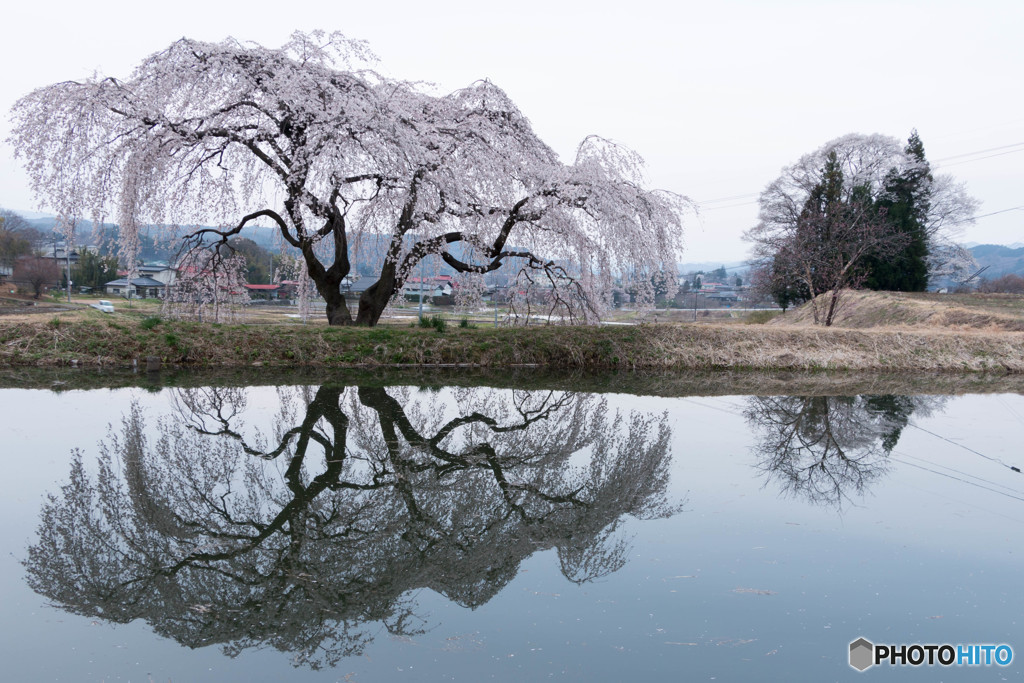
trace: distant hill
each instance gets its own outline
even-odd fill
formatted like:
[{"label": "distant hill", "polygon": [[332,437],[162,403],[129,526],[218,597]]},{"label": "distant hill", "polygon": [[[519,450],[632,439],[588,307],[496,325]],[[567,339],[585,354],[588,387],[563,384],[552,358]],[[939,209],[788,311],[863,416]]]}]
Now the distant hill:
[{"label": "distant hill", "polygon": [[[989,266],[982,276],[987,279],[994,279],[1010,273],[1024,277],[1024,245],[1017,243],[1010,245],[978,244],[968,243],[969,250],[978,264],[978,268]],[[370,237],[361,242],[361,253],[355,256],[354,269],[369,272],[375,272],[387,247],[387,239]],[[678,272],[682,274],[713,271],[723,266],[730,276],[739,275],[745,277],[750,263],[743,261],[707,262],[678,263]],[[276,252],[281,249],[280,237],[274,228],[249,226],[242,230],[240,236],[249,238],[264,248]],[[151,240],[144,237],[142,259],[147,260],[168,260],[176,250],[169,246],[156,244]],[[17,211],[25,217],[30,225],[46,234],[54,229],[56,221],[54,216],[33,212]],[[77,233],[76,242],[80,244],[94,244],[92,222],[83,220]],[[108,250],[110,239],[117,227],[112,224],[104,224],[104,231]],[[456,256],[460,256],[457,247],[454,251]],[[297,253],[289,247],[285,251]],[[443,272],[450,270],[444,265]]]},{"label": "distant hill", "polygon": [[[377,235],[369,234],[359,238],[350,255],[353,272],[368,274],[378,273],[390,243],[390,235]],[[97,246],[101,254],[116,253],[116,239],[117,225],[105,222],[98,234],[94,231],[92,221],[81,219],[76,228],[75,245]],[[284,252],[294,256],[301,255],[298,250],[286,244],[276,228],[248,225],[237,236],[250,239],[261,247],[274,253]],[[143,227],[141,231],[140,258],[145,263],[160,262],[167,263],[174,260],[178,250],[178,243],[159,243],[152,238],[148,227]],[[50,214],[16,211],[35,229],[52,240],[62,239],[56,232],[56,217]],[[441,274],[454,274],[454,270],[434,257],[429,257],[439,262],[429,261],[426,267],[430,269],[437,267]],[[463,258],[465,245],[456,244],[450,246],[450,252],[457,258]],[[406,236],[406,242],[412,242],[416,236]],[[514,245],[508,245],[511,250],[519,249]],[[715,264],[714,269],[722,264]]]},{"label": "distant hill", "polygon": [[748,261],[716,261],[714,262],[696,262],[678,263],[677,265],[679,274],[699,273],[702,272],[707,273],[718,269],[723,266],[730,276],[743,275],[748,271],[750,267]]},{"label": "distant hill", "polygon": [[982,276],[987,279],[993,279],[1009,274],[1024,276],[1024,246],[1015,248],[1002,245],[982,244],[970,248],[969,250],[977,262],[979,268],[989,266]]}]

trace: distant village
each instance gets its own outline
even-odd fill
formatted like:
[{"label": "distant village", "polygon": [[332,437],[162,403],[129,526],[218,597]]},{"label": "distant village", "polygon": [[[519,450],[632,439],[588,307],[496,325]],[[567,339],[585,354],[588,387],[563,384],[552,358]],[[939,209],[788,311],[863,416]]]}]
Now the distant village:
[{"label": "distant village", "polygon": [[[82,294],[97,294],[128,299],[165,299],[181,278],[183,265],[159,261],[138,264],[132,278],[126,269],[114,267],[112,279],[84,284],[74,278],[83,259],[100,259],[96,246],[80,246],[67,249],[63,241],[52,241],[19,260],[13,267],[0,267],[0,279],[9,293],[33,294],[68,289],[71,275],[70,290]],[[723,265],[715,271],[679,273],[676,291],[669,300],[667,289],[657,294],[656,303],[661,307],[712,309],[740,307],[772,307],[772,302],[758,299],[744,281],[745,270],[736,270],[731,275]],[[423,301],[434,306],[453,306],[460,283],[452,274],[436,274],[428,276],[407,278],[401,294],[409,302]],[[300,281],[275,276],[280,271],[274,271],[266,278],[272,282],[242,282],[245,300],[252,304],[291,304],[300,296]],[[506,275],[487,280],[481,294],[484,301],[506,302],[514,293]],[[342,288],[350,302],[356,302],[364,290],[376,282],[377,276],[354,273],[343,279]],[[636,298],[624,287],[612,292],[614,305],[629,307]],[[530,295],[543,299],[546,288],[538,287]],[[239,296],[243,292],[230,292]]]}]

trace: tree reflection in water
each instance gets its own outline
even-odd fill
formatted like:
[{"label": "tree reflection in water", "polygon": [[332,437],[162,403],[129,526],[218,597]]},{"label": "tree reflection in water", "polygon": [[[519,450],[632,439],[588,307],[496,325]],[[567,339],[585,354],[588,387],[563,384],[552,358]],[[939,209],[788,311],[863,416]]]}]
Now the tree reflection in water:
[{"label": "tree reflection in water", "polygon": [[675,512],[666,499],[670,437],[666,416],[614,415],[602,399],[574,393],[453,389],[454,402],[443,402],[436,391],[327,385],[317,388],[281,388],[273,434],[263,434],[245,424],[245,389],[177,389],[174,414],[147,428],[137,405],[101,445],[97,468],[86,468],[81,452],[75,452],[69,482],[43,506],[37,542],[29,548],[26,564],[30,586],[68,611],[123,623],[142,617],[158,632],[192,648],[217,643],[233,656],[248,647],[268,645],[294,654],[294,663],[318,668],[362,652],[380,623],[392,634],[411,635],[422,632],[410,591],[429,587],[462,606],[477,607],[492,598],[516,575],[520,563],[537,551],[555,547],[565,577],[583,583],[621,568],[628,548],[615,531],[624,514],[651,519]]},{"label": "tree reflection in water", "polygon": [[854,495],[862,496],[873,483],[887,473],[890,467],[889,456],[913,413],[925,416],[940,408],[945,399],[938,397],[879,395],[855,396],[810,396],[750,397],[743,416],[760,436],[753,448],[758,461],[756,467],[766,475],[766,481],[778,483],[784,493],[805,499],[811,503],[841,507],[844,501],[852,501]]}]

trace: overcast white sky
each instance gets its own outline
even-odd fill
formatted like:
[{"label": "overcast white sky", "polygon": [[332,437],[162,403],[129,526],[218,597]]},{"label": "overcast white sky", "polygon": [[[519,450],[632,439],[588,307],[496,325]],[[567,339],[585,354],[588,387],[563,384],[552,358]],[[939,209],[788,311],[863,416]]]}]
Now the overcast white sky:
[{"label": "overcast white sky", "polygon": [[[6,112],[18,97],[41,85],[100,73],[123,77],[144,57],[183,36],[218,41],[229,36],[277,47],[296,29],[339,30],[350,37],[366,39],[381,61],[381,70],[398,78],[433,81],[447,92],[485,76],[506,90],[531,120],[536,131],[568,161],[585,135],[599,134],[633,148],[647,159],[651,185],[682,193],[702,204],[701,219],[689,222],[685,261],[735,261],[748,254],[740,235],[756,221],[758,193],[788,164],[833,138],[851,132],[888,134],[904,139],[916,126],[931,162],[967,182],[969,191],[983,202],[978,221],[961,235],[962,242],[1024,243],[1024,3],[1019,0],[839,2],[825,0],[668,2],[521,0],[498,4],[469,0],[394,0],[387,2],[308,0],[174,0],[160,4],[133,0],[20,2],[4,10],[0,139],[10,134]],[[19,210],[38,209],[8,145],[0,146],[0,207]]]}]

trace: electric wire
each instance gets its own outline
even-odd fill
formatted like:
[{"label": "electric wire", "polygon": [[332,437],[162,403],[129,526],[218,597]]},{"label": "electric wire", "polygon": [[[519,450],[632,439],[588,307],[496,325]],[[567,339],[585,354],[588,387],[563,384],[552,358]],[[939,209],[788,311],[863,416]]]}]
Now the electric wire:
[{"label": "electric wire", "polygon": [[[941,163],[950,160],[973,156],[980,154],[985,154],[991,152],[995,152],[1016,147],[1020,147],[1024,148],[1024,141],[1020,142],[986,149],[944,157],[939,159],[935,159],[933,163]],[[1013,150],[1016,151],[1024,151],[1024,149]]]},{"label": "electric wire", "polygon": [[1022,424],[1024,424],[1024,417],[1019,413],[1001,396],[996,395],[995,398],[1016,420]]},{"label": "electric wire", "polygon": [[900,458],[894,458],[890,457],[891,460],[898,462],[904,465],[912,467],[944,477],[972,486],[1019,501],[1024,502],[1024,496],[1015,495],[972,481],[913,463]]},{"label": "electric wire", "polygon": [[732,201],[740,199],[745,199],[758,196],[758,193],[747,193],[707,200],[696,202],[701,205],[718,203]]},{"label": "electric wire", "polygon": [[[932,168],[937,169],[948,166],[952,166],[1020,152],[1024,152],[1024,142],[1018,142],[944,157],[930,161]],[[696,202],[698,206],[703,207],[709,204],[719,204],[725,202],[730,202],[740,199],[759,197],[761,193],[745,193]],[[758,204],[757,200],[718,206],[710,206],[702,210],[711,211],[749,206]],[[1015,209],[1009,209],[1004,211],[1000,211],[974,217],[980,218]],[[979,153],[986,155],[978,157]],[[990,152],[997,152],[994,154],[987,154]]]},{"label": "electric wire", "polygon": [[978,216],[972,217],[972,220],[1009,212],[1019,210],[1024,210],[1024,205],[1022,205],[985,214]]},{"label": "electric wire", "polygon": [[966,159],[949,163],[943,164],[936,162],[932,167],[936,169],[940,169],[965,163],[987,159],[1006,155],[1024,151],[1024,147],[1020,149],[1017,149],[984,156],[971,159]]},{"label": "electric wire", "polygon": [[[1024,492],[990,479],[983,478],[958,469],[939,464],[899,450],[893,450],[889,455],[890,460],[1004,496],[1024,503]],[[706,397],[702,400],[686,397],[684,401],[717,411],[739,416],[743,415],[742,407],[718,397]],[[912,427],[965,450],[973,454],[1017,472],[1021,471],[997,458],[986,455],[976,450],[910,422],[907,427]],[[1012,408],[1000,401],[1019,421],[1024,421]],[[724,404],[724,407],[710,404],[713,402]]]},{"label": "electric wire", "polygon": [[[1007,485],[1002,484],[996,481],[975,475],[946,465],[942,465],[931,460],[898,450],[892,452],[900,457],[898,458],[906,458],[950,472],[1002,489],[1012,494],[1024,496],[1024,491],[1019,490]],[[906,462],[895,457],[889,458],[899,462]],[[925,469],[923,465],[917,465]]]},{"label": "electric wire", "polygon": [[713,211],[734,208],[756,205],[760,202],[755,200],[736,204],[732,204],[723,206],[714,206],[703,209],[703,211]]},{"label": "electric wire", "polygon": [[965,450],[980,457],[1003,466],[1019,473],[1020,469],[1008,464],[1001,459],[986,455],[965,445],[912,423],[907,426],[917,429]]}]

